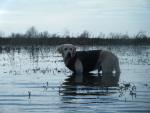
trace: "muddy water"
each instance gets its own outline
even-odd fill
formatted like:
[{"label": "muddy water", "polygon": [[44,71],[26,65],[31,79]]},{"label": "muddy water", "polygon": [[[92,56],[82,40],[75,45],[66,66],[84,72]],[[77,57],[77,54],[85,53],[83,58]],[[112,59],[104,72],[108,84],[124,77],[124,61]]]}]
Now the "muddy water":
[{"label": "muddy water", "polygon": [[62,58],[55,50],[55,47],[8,47],[0,47],[0,113],[54,113],[72,113],[83,112],[90,113],[92,112],[99,113],[150,113],[150,46],[113,46],[105,47],[107,46],[91,47],[79,47],[78,49],[82,50],[95,49],[100,49],[109,50],[117,54],[120,60],[121,74],[119,75],[108,75],[99,76],[94,72],[91,74],[81,77],[74,76],[64,65]]}]

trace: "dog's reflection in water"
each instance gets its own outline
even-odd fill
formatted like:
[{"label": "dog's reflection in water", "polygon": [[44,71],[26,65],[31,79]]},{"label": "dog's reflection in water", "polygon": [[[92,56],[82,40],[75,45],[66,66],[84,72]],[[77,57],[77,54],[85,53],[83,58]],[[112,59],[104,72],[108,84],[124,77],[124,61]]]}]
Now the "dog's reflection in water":
[{"label": "dog's reflection in water", "polygon": [[108,73],[101,76],[100,75],[88,73],[88,74],[82,76],[71,74],[73,75],[68,76],[68,77],[62,85],[61,90],[61,94],[66,95],[97,95],[95,94],[100,95],[107,95],[113,92],[107,90],[109,90],[116,89],[118,86],[119,78],[120,74],[116,73],[117,74],[110,74]]}]

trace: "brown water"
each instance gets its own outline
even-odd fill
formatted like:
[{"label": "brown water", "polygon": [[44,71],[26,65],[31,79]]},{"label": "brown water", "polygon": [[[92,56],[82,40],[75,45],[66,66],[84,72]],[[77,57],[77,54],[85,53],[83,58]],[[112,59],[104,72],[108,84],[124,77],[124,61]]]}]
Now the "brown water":
[{"label": "brown water", "polygon": [[102,49],[109,50],[113,52],[120,58],[121,75],[103,75],[102,77],[95,74],[91,74],[84,76],[81,80],[81,77],[74,76],[64,65],[61,55],[56,52],[54,47],[6,47],[2,46],[4,47],[0,47],[0,113],[64,113],[76,113],[81,112],[92,113],[150,113],[150,46],[113,46],[105,47],[107,46],[89,47],[80,47],[79,50],[96,49]]}]

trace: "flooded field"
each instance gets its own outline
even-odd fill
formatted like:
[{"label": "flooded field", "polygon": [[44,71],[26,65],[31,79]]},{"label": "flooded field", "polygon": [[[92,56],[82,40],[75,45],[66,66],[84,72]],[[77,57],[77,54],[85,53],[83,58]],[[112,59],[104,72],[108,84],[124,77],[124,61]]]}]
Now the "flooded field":
[{"label": "flooded field", "polygon": [[119,58],[120,62],[121,74],[119,75],[107,75],[99,76],[94,72],[92,72],[96,74],[91,74],[87,75],[82,78],[74,76],[65,66],[62,60],[61,55],[56,52],[56,48],[51,46],[47,47],[8,47],[4,46],[0,48],[0,113],[82,113],[80,112],[87,113],[150,113],[150,46],[107,46],[89,47],[84,46],[77,48],[81,50],[96,49],[100,49],[109,50],[115,53]]}]

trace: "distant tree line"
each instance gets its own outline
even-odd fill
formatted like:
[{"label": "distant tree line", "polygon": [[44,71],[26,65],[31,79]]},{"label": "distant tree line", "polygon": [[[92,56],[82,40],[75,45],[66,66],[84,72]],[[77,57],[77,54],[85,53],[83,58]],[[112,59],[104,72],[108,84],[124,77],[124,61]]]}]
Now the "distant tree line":
[{"label": "distant tree line", "polygon": [[70,36],[68,31],[63,35],[61,36],[57,34],[50,34],[48,31],[38,32],[35,27],[30,27],[24,34],[18,33],[13,33],[9,36],[5,37],[3,32],[0,32],[0,45],[58,45],[64,43],[70,43],[78,45],[150,45],[150,36],[148,36],[143,32],[142,31],[137,34],[133,37],[131,37],[127,34],[120,34],[110,33],[107,37],[105,34],[101,33],[97,36],[92,36],[92,34],[87,31],[83,31],[82,33],[77,36]]},{"label": "distant tree line", "polygon": [[[69,31],[66,31],[64,35],[60,36],[57,34],[50,34],[48,31],[38,32],[37,29],[33,26],[29,28],[24,34],[18,33],[12,33],[10,36],[6,37],[5,38],[90,38],[90,33],[87,31],[83,31],[83,34],[82,32],[79,36],[73,37],[75,36],[70,36],[69,33]],[[4,35],[4,33],[2,32],[0,32],[0,38],[4,38]]]}]

